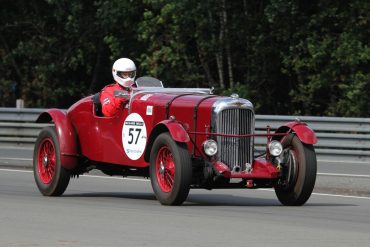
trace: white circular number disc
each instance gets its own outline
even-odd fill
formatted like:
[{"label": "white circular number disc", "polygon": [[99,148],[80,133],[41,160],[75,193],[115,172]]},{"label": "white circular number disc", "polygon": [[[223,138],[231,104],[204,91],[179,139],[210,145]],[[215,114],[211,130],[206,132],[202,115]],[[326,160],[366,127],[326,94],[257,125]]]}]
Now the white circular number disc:
[{"label": "white circular number disc", "polygon": [[137,160],[141,157],[144,152],[146,145],[147,137],[147,133],[145,123],[143,119],[140,115],[136,113],[131,113],[133,114],[128,115],[124,122],[122,130],[122,142],[124,150],[127,156],[132,160]]}]

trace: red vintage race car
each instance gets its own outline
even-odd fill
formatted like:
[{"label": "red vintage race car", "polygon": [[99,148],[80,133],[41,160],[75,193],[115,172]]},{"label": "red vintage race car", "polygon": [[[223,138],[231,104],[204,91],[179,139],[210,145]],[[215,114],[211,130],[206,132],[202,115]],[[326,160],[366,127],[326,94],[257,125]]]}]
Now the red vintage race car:
[{"label": "red vintage race car", "polygon": [[[164,88],[159,80],[151,77],[141,77],[136,80],[136,85],[133,89],[129,103],[115,117],[102,117],[98,94],[81,99],[67,110],[50,109],[38,116],[37,123],[55,123],[41,130],[35,145],[33,166],[35,181],[41,193],[46,196],[58,196],[63,194],[71,178],[97,168],[107,175],[134,176],[141,176],[150,178],[153,190],[160,203],[167,205],[180,205],[186,200],[190,189],[197,188],[213,189],[220,188],[274,188],[281,203],[285,205],[303,205],[309,198],[313,190],[316,178],[317,162],[313,145],[318,141],[315,134],[305,123],[298,121],[287,123],[272,133],[268,126],[264,134],[255,134],[255,115],[252,103],[235,95],[229,97],[213,95],[211,89],[187,88]],[[254,141],[256,136],[266,136],[265,152],[255,155],[255,146]],[[116,91],[115,96],[120,98],[120,92]]]}]

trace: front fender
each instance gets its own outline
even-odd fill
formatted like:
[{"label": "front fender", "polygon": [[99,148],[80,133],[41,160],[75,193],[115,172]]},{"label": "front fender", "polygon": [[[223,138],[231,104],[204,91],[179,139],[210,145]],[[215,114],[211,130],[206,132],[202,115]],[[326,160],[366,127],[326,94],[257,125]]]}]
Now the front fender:
[{"label": "front fender", "polygon": [[302,142],[306,144],[316,144],[317,142],[317,138],[315,133],[312,129],[308,127],[306,123],[302,122],[295,121],[293,122],[289,122],[280,127],[276,130],[276,133],[285,133],[289,131],[290,130],[294,131],[295,133]]},{"label": "front fender", "polygon": [[74,169],[78,165],[79,151],[77,137],[76,133],[72,125],[65,112],[58,109],[50,109],[40,114],[36,121],[38,123],[47,123],[52,121],[54,122],[59,142],[60,150],[60,156],[61,164],[64,168],[69,169]]},{"label": "front fender", "polygon": [[190,141],[190,138],[188,134],[184,128],[179,122],[172,120],[165,120],[159,123],[160,124],[165,125],[166,127],[169,131],[173,139],[178,142],[185,142],[185,143]]},{"label": "front fender", "polygon": [[157,136],[164,132],[169,132],[171,136],[175,141],[180,142],[186,143],[190,141],[190,138],[188,134],[184,128],[179,122],[172,120],[165,120],[160,122],[154,127],[152,131],[149,139],[144,157],[144,160],[149,161],[150,154],[151,148]]}]

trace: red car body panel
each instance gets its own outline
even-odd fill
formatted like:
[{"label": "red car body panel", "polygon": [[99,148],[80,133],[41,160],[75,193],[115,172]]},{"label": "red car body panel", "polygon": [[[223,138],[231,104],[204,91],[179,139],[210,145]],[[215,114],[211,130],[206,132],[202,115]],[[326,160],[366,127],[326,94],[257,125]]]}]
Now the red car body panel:
[{"label": "red car body panel", "polygon": [[158,124],[163,124],[168,130],[175,141],[179,142],[183,142],[188,143],[190,140],[189,136],[185,129],[184,128],[179,122],[172,120],[165,120],[161,122]]},{"label": "red car body panel", "polygon": [[[159,124],[165,125],[175,140],[187,143],[189,152],[193,147],[185,128],[194,129],[194,100],[199,101],[207,96],[199,95],[189,95],[181,96],[173,94],[155,94],[151,95],[140,93],[134,96],[129,105],[116,115],[112,117],[107,117],[95,116],[92,97],[87,97],[74,104],[67,112],[68,117],[73,124],[79,138],[79,143],[81,147],[81,153],[89,159],[95,161],[137,167],[146,167],[150,164],[144,160],[144,156],[136,160],[131,160],[125,153],[122,146],[122,124],[129,113],[135,112],[142,116],[145,123],[147,134],[147,138],[149,138],[154,127]],[[197,119],[198,126],[203,126],[199,131],[204,131],[207,124],[209,127],[210,111],[209,107],[216,99],[206,99],[210,102],[202,102],[199,108],[202,117]],[[207,138],[203,136],[197,139],[197,145],[200,145]],[[174,117],[175,121],[171,120],[166,120],[166,115]],[[147,112],[149,108],[153,110],[151,113]],[[197,152],[198,157],[203,154]],[[165,107],[168,106],[168,111]]]},{"label": "red car body panel", "polygon": [[113,117],[105,117],[97,116],[94,112],[94,106],[91,97],[89,97],[81,100],[71,107],[68,112],[68,116],[74,124],[74,126],[79,137],[79,141],[81,148],[82,155],[93,161],[115,164],[140,167],[144,167],[149,165],[142,159],[133,161],[128,158],[123,149],[122,142],[122,124],[127,115],[128,109],[126,108]]},{"label": "red car body panel", "polygon": [[317,139],[315,132],[310,128],[308,127],[306,123],[302,122],[288,122],[275,131],[278,133],[288,132],[286,131],[292,130],[295,132],[298,137],[303,143],[310,144],[316,144],[318,140]]},{"label": "red car body panel", "polygon": [[257,179],[273,179],[278,178],[279,172],[276,168],[276,166],[267,161],[263,159],[257,159],[255,160],[254,160],[250,171],[248,171],[232,172],[226,165],[219,161],[214,164],[214,168],[218,171],[218,173],[223,175],[224,177],[231,178]]},{"label": "red car body panel", "polygon": [[50,122],[52,119],[55,124],[56,131],[58,136],[60,152],[60,156],[61,162],[65,168],[70,169],[74,169],[78,165],[79,155],[80,151],[78,145],[77,136],[71,122],[67,116],[66,113],[58,109],[49,109],[49,110],[41,114],[35,122],[41,123]]}]

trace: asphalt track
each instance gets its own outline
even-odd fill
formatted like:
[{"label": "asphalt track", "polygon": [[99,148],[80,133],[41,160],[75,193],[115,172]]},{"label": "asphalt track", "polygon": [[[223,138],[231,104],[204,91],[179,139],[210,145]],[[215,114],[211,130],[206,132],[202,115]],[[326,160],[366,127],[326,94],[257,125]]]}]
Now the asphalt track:
[{"label": "asphalt track", "polygon": [[36,187],[30,169],[32,162],[32,148],[19,148],[1,147],[0,152],[0,246],[224,246],[369,246],[370,236],[370,164],[322,161],[318,161],[318,177],[314,193],[306,205],[302,207],[287,207],[281,206],[272,190],[192,190],[187,201],[180,207],[160,206],[153,193],[149,181],[144,179],[125,179],[114,177],[92,175],[82,176],[78,179],[72,179],[66,193],[61,198],[50,198],[41,196]]},{"label": "asphalt track", "polygon": [[[317,192],[362,196],[370,196],[370,164],[363,162],[333,161],[318,160],[318,175],[315,188]],[[32,165],[33,147],[0,147],[0,168],[23,169],[31,169]]]},{"label": "asphalt track", "polygon": [[82,176],[78,179],[72,179],[63,197],[42,197],[34,184],[33,173],[29,170],[17,170],[0,168],[0,246],[187,246],[336,246],[369,246],[370,238],[370,197],[343,196],[337,195],[313,194],[307,204],[301,207],[291,207],[281,206],[272,190],[191,190],[188,200],[181,206],[173,207],[160,205],[153,193],[149,181],[144,179],[126,179],[104,176]]}]

